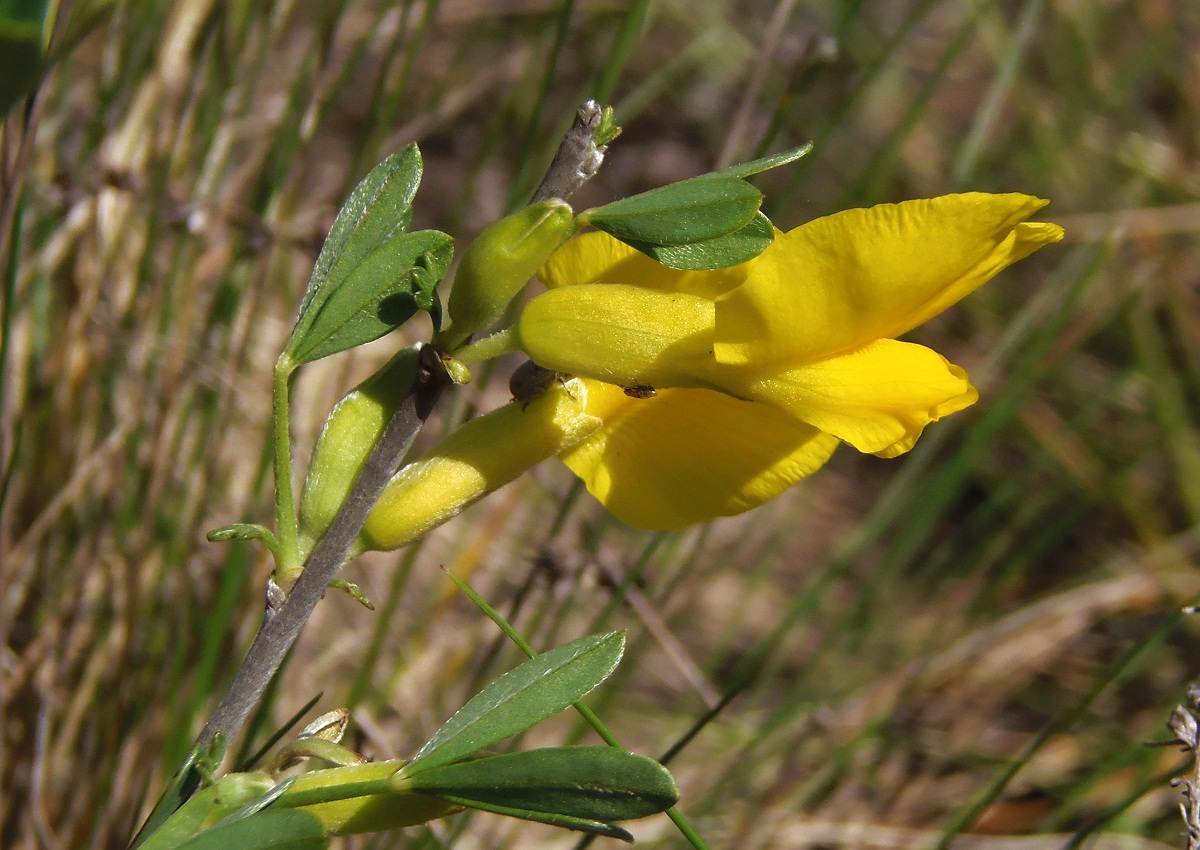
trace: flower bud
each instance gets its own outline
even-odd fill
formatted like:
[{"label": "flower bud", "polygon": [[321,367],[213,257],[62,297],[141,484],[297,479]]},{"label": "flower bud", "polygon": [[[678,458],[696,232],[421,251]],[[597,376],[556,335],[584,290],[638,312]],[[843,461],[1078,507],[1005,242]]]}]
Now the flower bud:
[{"label": "flower bud", "polygon": [[576,226],[570,205],[560,199],[549,199],[529,206],[492,224],[481,233],[466,251],[457,270],[448,300],[448,313],[452,324],[439,335],[438,342],[445,351],[452,352],[465,343],[471,335],[497,321],[510,303],[555,250],[570,236]]},{"label": "flower bud", "polygon": [[418,371],[418,348],[408,348],[399,352],[389,363],[342,399],[331,412],[316,443],[302,492],[300,506],[300,547],[302,560],[308,554],[335,518],[392,415],[409,392]]},{"label": "flower bud", "polygon": [[535,363],[547,369],[629,387],[688,387],[707,386],[706,378],[714,367],[712,352],[715,317],[714,302],[699,296],[620,284],[583,284],[553,289],[536,297],[525,307],[517,327],[521,347]]},{"label": "flower bud", "polygon": [[388,550],[403,546],[449,520],[471,504],[547,458],[574,447],[599,428],[601,420],[585,413],[586,389],[580,381],[570,381],[563,385],[556,385],[526,404],[513,403],[466,423],[421,458],[403,468],[388,484],[367,520],[358,545],[363,549]]}]

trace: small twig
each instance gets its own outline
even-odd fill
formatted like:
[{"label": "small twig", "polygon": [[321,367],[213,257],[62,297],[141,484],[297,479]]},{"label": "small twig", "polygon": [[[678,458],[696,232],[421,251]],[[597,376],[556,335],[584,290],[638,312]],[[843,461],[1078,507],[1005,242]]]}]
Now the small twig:
[{"label": "small twig", "polygon": [[397,409],[370,455],[352,490],[327,532],[313,549],[298,580],[277,612],[265,620],[236,676],[199,737],[198,744],[206,747],[219,733],[229,740],[239,733],[243,724],[340,567],[387,483],[398,470],[403,457],[450,380],[434,348],[426,345],[422,350],[421,370],[414,388]]},{"label": "small twig", "polygon": [[1198,850],[1200,846],[1200,724],[1197,720],[1197,714],[1200,710],[1200,683],[1194,682],[1188,686],[1186,705],[1177,706],[1167,725],[1176,737],[1174,743],[1178,743],[1183,751],[1191,753],[1193,758],[1192,776],[1188,778],[1179,777],[1172,780],[1172,786],[1180,788],[1184,799],[1180,806],[1181,814],[1187,829],[1187,850]]},{"label": "small twig", "polygon": [[579,107],[572,126],[565,135],[542,181],[530,199],[530,204],[551,198],[567,199],[584,183],[596,174],[602,164],[605,147],[596,145],[595,134],[601,124],[603,109],[593,100],[588,100]]}]

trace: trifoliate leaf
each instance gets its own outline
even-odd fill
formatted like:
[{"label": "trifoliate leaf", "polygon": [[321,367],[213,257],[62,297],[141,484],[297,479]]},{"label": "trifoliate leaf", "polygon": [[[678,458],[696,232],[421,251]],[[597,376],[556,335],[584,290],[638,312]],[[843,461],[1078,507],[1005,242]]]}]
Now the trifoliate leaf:
[{"label": "trifoliate leaf", "polygon": [[294,337],[303,334],[315,313],[342,281],[372,253],[383,244],[406,230],[411,220],[411,204],[420,182],[423,170],[422,158],[414,142],[374,167],[357,186],[339,212],[319,255],[303,299]]},{"label": "trifoliate leaf", "polygon": [[449,266],[452,253],[452,238],[438,231],[425,230],[395,236],[376,248],[340,282],[327,284],[329,292],[301,334],[299,326],[287,350],[288,356],[297,363],[309,362],[375,340],[404,323],[425,305],[432,306],[436,284],[444,275]]}]

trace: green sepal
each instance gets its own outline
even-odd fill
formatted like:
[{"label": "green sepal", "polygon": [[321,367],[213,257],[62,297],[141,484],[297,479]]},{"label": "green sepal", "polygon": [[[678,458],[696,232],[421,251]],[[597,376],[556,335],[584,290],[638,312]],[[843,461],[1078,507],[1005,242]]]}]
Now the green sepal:
[{"label": "green sepal", "polygon": [[436,301],[435,287],[448,269],[453,254],[453,239],[440,231],[424,230],[395,236],[377,247],[340,282],[327,284],[329,292],[303,331],[298,327],[284,354],[297,363],[309,362],[377,339],[404,323],[421,309],[432,309]]},{"label": "green sepal", "polygon": [[676,269],[701,271],[725,268],[743,263],[756,257],[774,241],[774,226],[760,210],[748,224],[735,232],[706,241],[687,244],[665,246],[639,242],[626,243],[666,266]]},{"label": "green sepal", "polygon": [[636,819],[663,812],[678,801],[678,789],[668,770],[653,760],[604,745],[536,749],[428,769],[418,769],[408,777],[414,791],[461,805],[548,823],[600,832],[596,825],[604,826],[607,835],[611,822]]},{"label": "green sepal", "polygon": [[761,206],[763,196],[753,185],[737,177],[704,175],[659,188],[586,211],[578,218],[623,241],[648,243],[656,245],[676,245],[706,241],[733,233],[748,225]]},{"label": "green sepal", "polygon": [[794,162],[810,153],[813,148],[813,142],[808,142],[803,145],[772,155],[744,163],[734,165],[704,176],[723,176],[743,178],[757,174]]},{"label": "green sepal", "polygon": [[538,655],[505,674],[475,696],[447,722],[404,768],[402,773],[409,774],[458,761],[511,736],[521,733],[579,700],[611,674],[623,653],[624,637],[621,632],[583,637]]},{"label": "green sepal", "polygon": [[130,850],[143,846],[189,799],[198,785],[211,783],[213,775],[223,761],[227,746],[225,735],[218,733],[207,746],[195,745],[188,754],[130,845]]},{"label": "green sepal", "polygon": [[340,210],[319,254],[303,299],[297,324],[298,331],[338,284],[373,251],[386,241],[406,231],[411,219],[411,204],[423,174],[423,165],[418,146],[414,143],[388,157],[372,169],[356,187]]},{"label": "green sepal", "polygon": [[329,836],[319,818],[308,812],[282,809],[269,809],[244,818],[223,821],[207,829],[178,846],[179,850],[228,850],[233,847],[239,850],[270,850],[277,847],[283,850],[320,850],[329,846]]}]

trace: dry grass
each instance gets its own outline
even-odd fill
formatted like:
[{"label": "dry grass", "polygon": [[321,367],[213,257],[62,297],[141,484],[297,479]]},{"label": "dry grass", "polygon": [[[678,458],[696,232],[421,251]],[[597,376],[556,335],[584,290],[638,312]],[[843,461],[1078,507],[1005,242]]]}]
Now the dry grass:
[{"label": "dry grass", "polygon": [[[416,138],[427,162],[415,220],[466,239],[531,189],[576,102],[595,92],[612,99],[626,130],[581,206],[814,138],[813,155],[763,183],[780,227],[847,206],[972,188],[1047,196],[1070,235],[915,335],[971,370],[983,397],[972,411],[937,426],[900,462],[841,451],[827,469],[761,511],[676,535],[646,535],[617,525],[548,464],[402,554],[365,559],[350,569],[380,610],[331,595],[311,623],[271,703],[275,723],[321,691],[319,710],[352,703],[362,748],[376,755],[407,754],[480,683],[515,661],[489,623],[443,582],[439,563],[463,573],[540,647],[608,626],[630,629],[630,653],[595,707],[632,748],[661,754],[725,691],[742,691],[673,761],[686,812],[713,848],[930,847],[961,828],[955,848],[1049,848],[1097,838],[1096,846],[1183,846],[1175,794],[1165,779],[1182,761],[1173,750],[1148,748],[1196,671],[1196,628],[1176,612],[1200,591],[1195,526],[1200,519],[1200,214],[1200,12],[1170,0],[897,4],[662,1],[639,29],[636,2],[248,3],[182,2],[120,5],[52,72],[29,123],[13,115],[0,132],[0,209],[20,195],[15,275],[5,297],[0,510],[0,847],[120,847],[202,723],[255,628],[268,566],[260,551],[203,542],[207,528],[271,516],[266,440],[270,373],[321,238],[346,190],[382,155]],[[565,832],[478,816],[378,839],[371,846],[567,846]],[[311,368],[301,381],[295,436],[303,457],[332,402],[398,344],[393,341]],[[684,846],[665,818],[633,825],[641,844]],[[464,404],[489,405],[506,396],[502,374],[463,393]],[[534,732],[535,741],[574,740],[585,733],[566,717]],[[637,577],[627,605],[614,590],[613,576]]]}]

